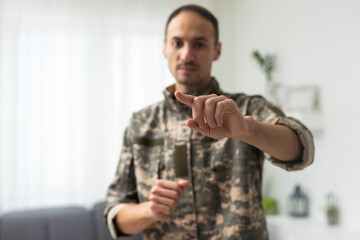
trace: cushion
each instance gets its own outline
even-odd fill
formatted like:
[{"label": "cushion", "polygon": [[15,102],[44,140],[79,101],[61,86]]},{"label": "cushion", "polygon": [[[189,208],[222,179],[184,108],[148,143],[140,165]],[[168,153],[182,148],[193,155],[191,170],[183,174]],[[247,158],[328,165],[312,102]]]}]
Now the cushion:
[{"label": "cushion", "polygon": [[57,240],[95,240],[92,225],[91,214],[84,207],[61,207],[59,208],[55,208],[20,211],[7,213],[2,216],[0,228],[0,240]]}]

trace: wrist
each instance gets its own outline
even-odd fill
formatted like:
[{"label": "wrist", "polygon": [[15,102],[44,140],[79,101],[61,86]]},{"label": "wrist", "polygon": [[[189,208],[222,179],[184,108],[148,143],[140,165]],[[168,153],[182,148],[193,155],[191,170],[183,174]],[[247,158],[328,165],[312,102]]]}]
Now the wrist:
[{"label": "wrist", "polygon": [[143,218],[147,220],[147,221],[151,221],[155,222],[157,219],[156,220],[156,215],[154,213],[152,209],[152,204],[154,204],[150,201],[149,201],[142,203],[142,208]]},{"label": "wrist", "polygon": [[259,122],[258,122],[250,116],[245,116],[243,119],[243,126],[244,127],[240,128],[238,135],[235,137],[234,138],[238,140],[252,145],[256,144],[259,135],[258,132],[258,128]]}]

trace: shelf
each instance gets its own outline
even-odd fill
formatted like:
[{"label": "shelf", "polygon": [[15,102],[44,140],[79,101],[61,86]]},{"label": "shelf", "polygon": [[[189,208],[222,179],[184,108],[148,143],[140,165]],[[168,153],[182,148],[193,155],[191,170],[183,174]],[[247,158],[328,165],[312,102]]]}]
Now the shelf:
[{"label": "shelf", "polygon": [[360,231],[352,229],[347,229],[341,226],[329,226],[324,223],[314,221],[308,218],[292,218],[284,216],[272,216],[268,215],[267,218],[267,222],[270,238],[270,240],[332,240],[346,239],[347,240],[360,240]]}]

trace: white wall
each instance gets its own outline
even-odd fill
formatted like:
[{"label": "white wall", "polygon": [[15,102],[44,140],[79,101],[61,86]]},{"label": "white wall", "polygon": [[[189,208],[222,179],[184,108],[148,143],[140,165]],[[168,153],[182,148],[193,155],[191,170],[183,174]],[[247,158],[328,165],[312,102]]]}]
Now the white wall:
[{"label": "white wall", "polygon": [[334,1],[324,0],[307,1],[295,0],[247,0],[233,1],[221,1],[215,12],[219,16],[223,46],[223,55],[214,68],[214,74],[218,76],[225,90],[232,91],[243,91],[250,94],[263,93],[264,83],[264,78],[257,65],[250,55],[253,49],[258,49],[262,52],[276,53],[278,66],[274,79],[285,85],[318,85],[321,90],[321,104],[323,115],[323,132],[314,132],[316,152],[315,161],[313,165],[303,171],[289,173],[268,164],[266,166],[264,185],[271,184],[271,195],[278,199],[281,213],[285,214],[286,200],[296,183],[301,183],[311,200],[311,219],[318,221],[325,221],[322,209],[324,205],[324,196],[329,190],[338,195],[341,209],[341,224],[348,227],[357,228],[358,217],[360,213],[360,193],[358,185],[360,178],[358,171],[360,164],[358,153],[360,129],[360,109],[357,105],[360,100],[358,93],[360,86],[360,73],[359,68],[360,44],[360,2],[353,0]]}]

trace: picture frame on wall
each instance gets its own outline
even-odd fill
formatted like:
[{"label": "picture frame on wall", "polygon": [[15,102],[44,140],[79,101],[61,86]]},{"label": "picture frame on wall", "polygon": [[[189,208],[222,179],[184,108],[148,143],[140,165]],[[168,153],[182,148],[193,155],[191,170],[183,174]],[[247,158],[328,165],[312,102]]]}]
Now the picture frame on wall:
[{"label": "picture frame on wall", "polygon": [[284,90],[284,100],[283,105],[285,110],[288,111],[293,111],[305,113],[318,112],[320,111],[319,90],[320,89],[316,86],[298,86],[294,87],[286,87]]},{"label": "picture frame on wall", "polygon": [[305,86],[296,86],[284,87],[283,92],[283,110],[286,112],[287,116],[295,117],[306,125],[313,133],[316,132],[318,133],[323,131],[324,125],[322,113],[320,103],[320,92],[319,87],[315,86],[307,85]]}]

